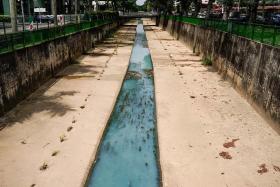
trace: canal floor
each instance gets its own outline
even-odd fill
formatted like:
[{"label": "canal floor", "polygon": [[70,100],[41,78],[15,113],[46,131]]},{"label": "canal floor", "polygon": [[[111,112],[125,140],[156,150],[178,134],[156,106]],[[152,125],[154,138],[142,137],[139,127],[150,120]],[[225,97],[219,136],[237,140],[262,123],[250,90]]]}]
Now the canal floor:
[{"label": "canal floor", "polygon": [[145,186],[150,187],[158,187],[160,183],[159,171],[157,159],[157,146],[156,123],[154,96],[154,91],[153,68],[143,24],[139,22],[136,31],[135,43],[132,52],[128,71],[108,125],[101,143],[98,155],[97,155],[92,174],[89,179],[89,187],[111,187],[115,186],[122,187],[141,187]]}]

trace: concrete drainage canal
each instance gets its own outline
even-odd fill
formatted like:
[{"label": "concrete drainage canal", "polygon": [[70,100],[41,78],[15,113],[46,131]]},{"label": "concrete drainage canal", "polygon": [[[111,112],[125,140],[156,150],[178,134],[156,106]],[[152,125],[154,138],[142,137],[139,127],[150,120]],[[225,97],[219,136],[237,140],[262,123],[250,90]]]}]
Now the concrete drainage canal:
[{"label": "concrete drainage canal", "polygon": [[160,170],[158,154],[157,133],[156,124],[154,88],[153,69],[152,62],[147,43],[146,35],[141,21],[139,21],[136,30],[136,37],[130,60],[129,68],[124,81],[114,109],[100,144],[92,170],[87,182],[87,187],[156,187],[160,186],[161,182]]}]

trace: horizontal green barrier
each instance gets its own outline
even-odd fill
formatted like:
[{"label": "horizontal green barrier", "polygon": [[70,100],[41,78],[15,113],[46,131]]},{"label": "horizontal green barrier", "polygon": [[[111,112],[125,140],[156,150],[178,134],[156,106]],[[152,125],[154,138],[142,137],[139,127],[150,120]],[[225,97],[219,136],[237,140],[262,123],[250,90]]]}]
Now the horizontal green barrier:
[{"label": "horizontal green barrier", "polygon": [[[217,30],[230,33],[233,34],[251,39],[255,41],[279,47],[280,45],[280,27],[278,26],[265,25],[253,24],[244,23],[228,21],[220,20],[209,19],[205,19],[190,17],[172,16],[168,16],[168,20],[179,21],[185,23],[187,23]],[[165,16],[161,16],[162,19]]]},{"label": "horizontal green barrier", "polygon": [[107,20],[98,20],[91,22],[88,21],[82,22],[75,24],[69,24],[61,26],[53,27],[51,27],[47,29],[43,29],[32,31],[27,31],[10,34],[2,35],[0,35],[0,54],[7,53],[16,50],[40,44],[44,42],[53,40],[62,37],[83,31],[83,30],[87,30],[97,28],[110,23],[114,23],[113,22],[112,18]]}]

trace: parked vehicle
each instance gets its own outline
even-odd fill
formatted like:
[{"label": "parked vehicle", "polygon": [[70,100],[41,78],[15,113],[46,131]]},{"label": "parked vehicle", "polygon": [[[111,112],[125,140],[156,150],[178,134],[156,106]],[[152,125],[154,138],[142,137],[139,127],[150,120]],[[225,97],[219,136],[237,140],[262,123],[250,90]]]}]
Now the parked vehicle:
[{"label": "parked vehicle", "polygon": [[263,16],[259,15],[257,15],[256,19],[256,23],[265,24],[265,18]]},{"label": "parked vehicle", "polygon": [[271,19],[272,23],[272,24],[276,25],[280,25],[280,14],[274,14]]},{"label": "parked vehicle", "polygon": [[53,23],[54,21],[54,16],[52,15],[36,15],[34,19],[35,19],[36,22],[40,22],[45,23],[49,22]]},{"label": "parked vehicle", "polygon": [[206,13],[204,12],[200,12],[197,17],[198,18],[206,18]]},{"label": "parked vehicle", "polygon": [[228,20],[235,21],[240,21],[240,12],[230,12]]}]

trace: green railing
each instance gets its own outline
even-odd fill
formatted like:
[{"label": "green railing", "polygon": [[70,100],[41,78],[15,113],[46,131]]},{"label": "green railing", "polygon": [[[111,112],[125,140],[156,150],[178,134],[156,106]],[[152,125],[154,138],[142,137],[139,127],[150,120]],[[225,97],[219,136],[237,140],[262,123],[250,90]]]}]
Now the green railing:
[{"label": "green railing", "polygon": [[168,16],[168,20],[169,19],[200,26],[214,29],[244,37],[263,43],[279,47],[280,45],[280,27],[278,26],[267,25],[253,24],[237,22],[220,20],[210,19],[205,19],[189,17],[173,16]]},{"label": "green railing", "polygon": [[52,27],[50,27],[46,29],[42,29],[31,31],[27,31],[9,34],[4,35],[0,35],[0,54],[1,54],[28,47],[40,44],[44,42],[52,40],[79,32],[85,30],[96,28],[113,22],[113,19],[106,19],[106,20],[84,21],[83,21],[79,23],[72,23],[60,26]]}]

